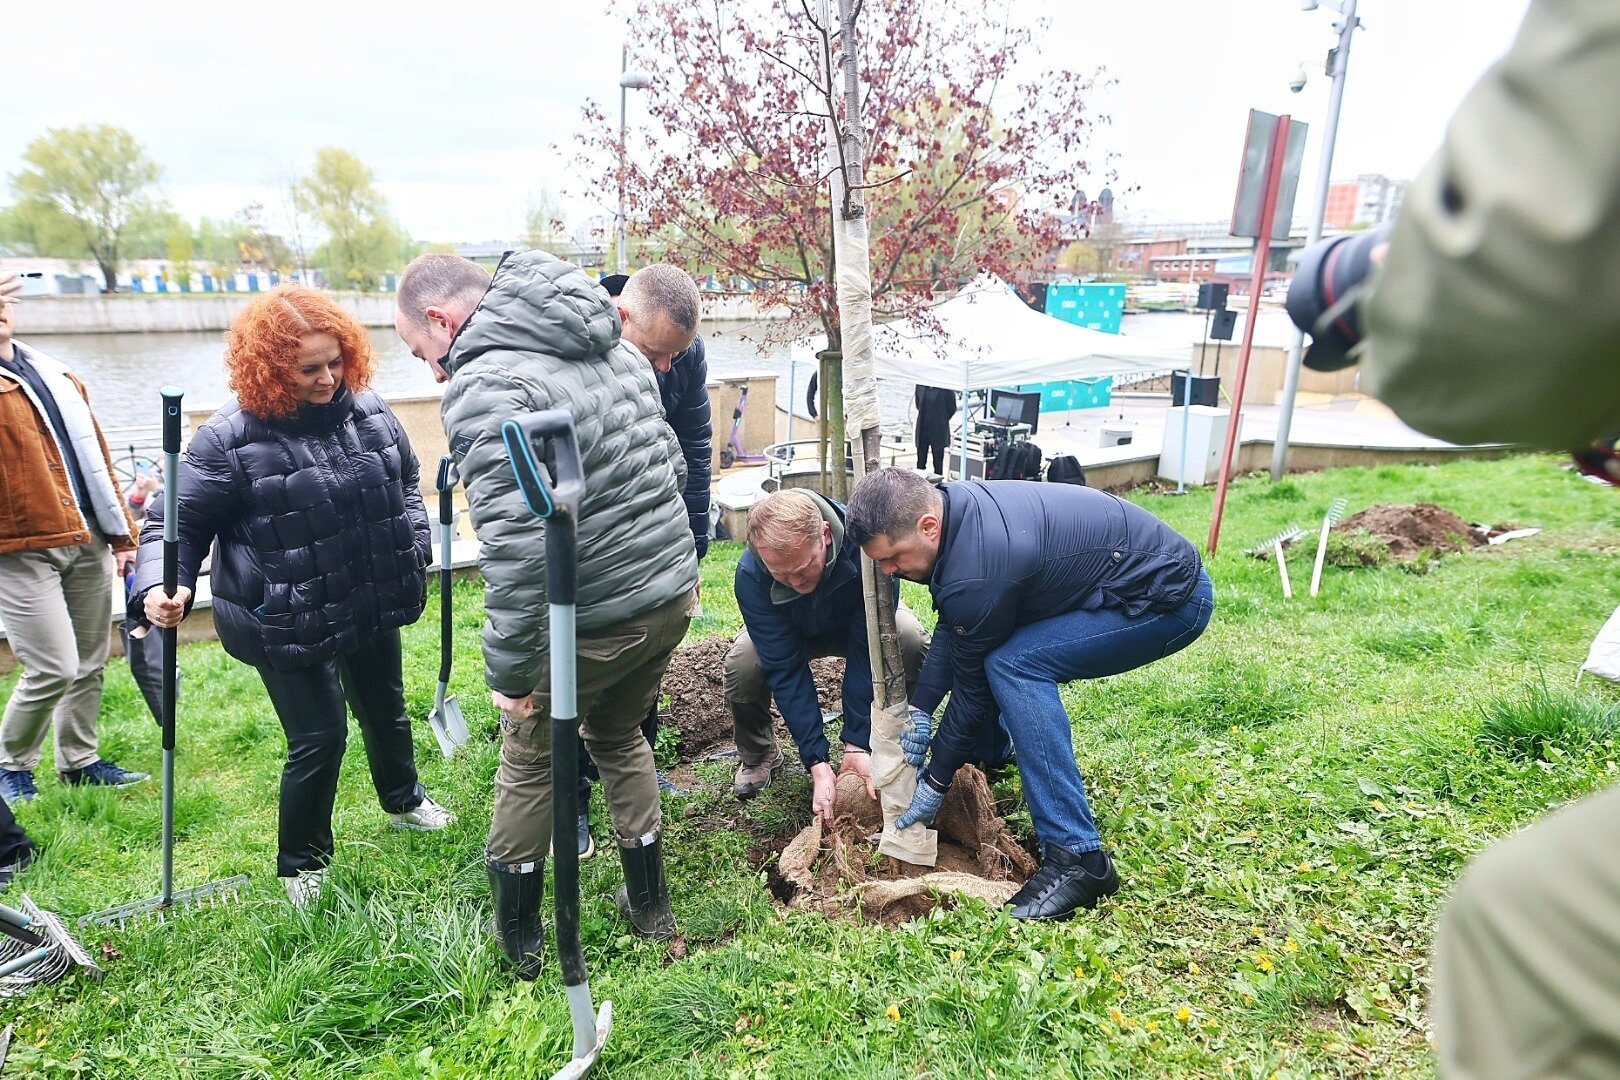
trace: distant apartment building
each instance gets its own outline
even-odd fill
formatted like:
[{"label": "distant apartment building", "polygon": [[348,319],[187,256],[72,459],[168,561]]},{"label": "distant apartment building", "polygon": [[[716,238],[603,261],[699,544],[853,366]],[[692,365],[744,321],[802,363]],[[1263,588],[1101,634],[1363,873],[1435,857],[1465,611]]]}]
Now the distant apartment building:
[{"label": "distant apartment building", "polygon": [[1330,183],[1323,225],[1328,228],[1342,229],[1380,224],[1393,218],[1401,205],[1408,183],[1403,180],[1393,180],[1381,174],[1362,174],[1353,180]]}]

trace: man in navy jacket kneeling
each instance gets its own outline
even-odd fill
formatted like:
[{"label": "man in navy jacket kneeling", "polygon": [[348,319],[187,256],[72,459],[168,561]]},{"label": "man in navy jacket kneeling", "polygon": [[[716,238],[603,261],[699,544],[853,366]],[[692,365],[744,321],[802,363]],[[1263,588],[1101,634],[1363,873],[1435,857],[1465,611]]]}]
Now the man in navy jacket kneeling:
[{"label": "man in navy jacket kneeling", "polygon": [[[874,695],[858,548],[846,535],[843,506],[813,493],[797,489],[773,492],[750,509],[747,530],[748,547],[735,573],[735,593],[745,626],[725,658],[725,695],[732,711],[740,762],[733,793],[747,799],[768,785],[785,761],[771,728],[770,701],[773,696],[814,784],[813,809],[831,823],[836,779],[809,662],[812,657],[844,656],[841,772],[860,774],[875,799],[870,776],[870,715]],[[930,638],[912,613],[897,605],[897,625],[908,688],[914,688]],[[887,584],[898,596],[897,582]]]},{"label": "man in navy jacket kneeling", "polygon": [[[1118,890],[1119,879],[1098,833],[1075,757],[1071,723],[1058,694],[1059,683],[1122,673],[1184,649],[1205,630],[1213,609],[1213,587],[1192,544],[1144,509],[1092,488],[1019,481],[949,483],[936,487],[909,470],[884,469],[864,477],[855,487],[847,513],[847,532],[883,572],[928,584],[939,618],[901,747],[920,772],[914,800],[896,824],[932,823],[959,766],[973,758],[998,719],[1010,735],[1037,836],[1043,848],[1043,866],[1009,902],[1016,919],[1064,919]],[[933,716],[948,691],[951,698],[935,734]]]}]

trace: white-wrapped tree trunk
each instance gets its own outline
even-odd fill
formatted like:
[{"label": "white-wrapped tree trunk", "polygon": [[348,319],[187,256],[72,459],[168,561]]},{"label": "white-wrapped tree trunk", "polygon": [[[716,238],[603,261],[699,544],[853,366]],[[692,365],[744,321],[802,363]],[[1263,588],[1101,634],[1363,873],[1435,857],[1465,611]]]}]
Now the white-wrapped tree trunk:
[{"label": "white-wrapped tree trunk", "polygon": [[[858,448],[854,456],[856,479],[881,467],[881,425],[873,351],[872,288],[864,177],[864,136],[859,83],[859,48],[852,0],[839,0],[837,72],[833,71],[835,54],[829,43],[827,81],[829,146],[839,318],[842,344],[844,407],[847,429],[858,433]],[[872,772],[883,809],[884,825],[879,851],[911,863],[932,866],[937,860],[937,833],[921,824],[899,830],[894,823],[908,808],[918,779],[917,771],[906,763],[898,741],[909,710],[890,580],[863,556],[862,570],[874,697],[871,728]],[[827,0],[822,0],[822,27],[832,42]],[[840,125],[836,90],[842,82],[843,118]],[[841,471],[841,447],[833,447],[834,466]]]}]

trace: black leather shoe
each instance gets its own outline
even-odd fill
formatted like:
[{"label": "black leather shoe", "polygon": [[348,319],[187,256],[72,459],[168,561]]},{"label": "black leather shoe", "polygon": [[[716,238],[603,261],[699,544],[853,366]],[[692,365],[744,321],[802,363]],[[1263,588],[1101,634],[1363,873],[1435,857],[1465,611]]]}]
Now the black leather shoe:
[{"label": "black leather shoe", "polygon": [[1009,901],[1012,918],[1036,920],[1061,920],[1069,918],[1080,908],[1093,908],[1100,899],[1118,892],[1120,882],[1108,852],[1101,850],[1076,855],[1064,849],[1050,847],[1045,863]]},{"label": "black leather shoe", "polygon": [[582,808],[579,813],[577,823],[578,858],[582,861],[593,857],[595,850],[594,840],[590,828],[588,809]]},{"label": "black leather shoe", "polygon": [[543,861],[525,865],[526,869],[490,859],[486,860],[495,913],[491,930],[502,952],[517,969],[518,976],[526,980],[534,980],[541,974],[545,936],[540,911],[544,884]]}]

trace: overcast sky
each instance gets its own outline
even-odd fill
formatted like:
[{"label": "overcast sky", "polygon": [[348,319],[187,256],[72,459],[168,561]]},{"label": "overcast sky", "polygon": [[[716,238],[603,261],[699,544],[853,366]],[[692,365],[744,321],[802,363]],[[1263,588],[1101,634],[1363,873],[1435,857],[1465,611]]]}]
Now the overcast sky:
[{"label": "overcast sky", "polygon": [[[185,217],[228,216],[252,200],[265,202],[275,222],[286,180],[307,170],[319,146],[347,147],[372,167],[399,220],[418,239],[469,241],[520,233],[530,193],[582,188],[569,169],[583,101],[593,96],[615,110],[622,27],[591,1],[532,0],[412,5],[355,0],[224,6],[172,0],[158,7],[24,2],[8,3],[0,27],[8,106],[0,111],[0,174],[15,173],[25,146],[47,128],[105,121],[131,130],[165,171],[164,194]],[[1328,97],[1322,62],[1333,39],[1331,11],[1302,12],[1296,0],[1011,0],[1018,19],[1051,18],[1039,67],[1106,68],[1119,84],[1095,99],[1096,111],[1113,119],[1093,135],[1093,162],[1114,153],[1126,210],[1160,219],[1213,220],[1229,215],[1248,108],[1290,112],[1312,127],[1297,212],[1307,211]],[[1528,0],[1362,0],[1333,172],[1336,179],[1368,171],[1409,178],[1430,155],[1461,96],[1510,42]],[[1305,92],[1290,94],[1287,79],[1302,61],[1311,77]],[[573,200],[566,206],[571,225],[604,208]],[[1079,181],[1093,196],[1102,180]]]}]

